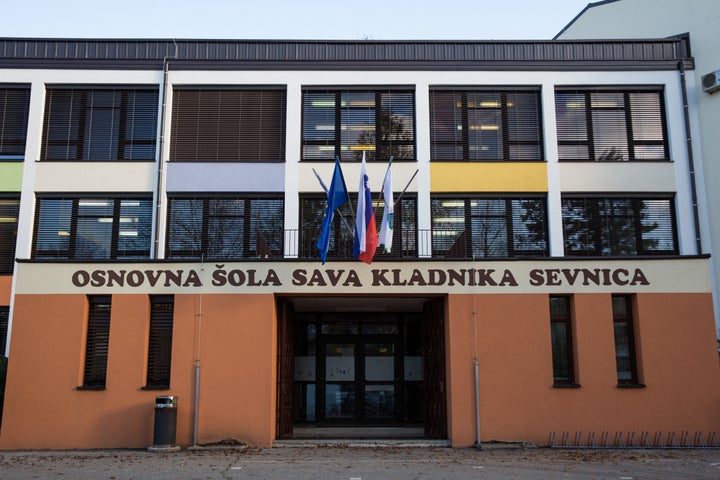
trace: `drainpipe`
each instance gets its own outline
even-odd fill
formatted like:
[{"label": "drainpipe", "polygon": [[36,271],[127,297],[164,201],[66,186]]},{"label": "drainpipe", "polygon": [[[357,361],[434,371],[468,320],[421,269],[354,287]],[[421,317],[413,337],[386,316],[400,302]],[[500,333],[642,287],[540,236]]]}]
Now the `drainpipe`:
[{"label": "drainpipe", "polygon": [[702,254],[702,246],[700,228],[696,182],[693,151],[692,146],[692,137],[690,125],[690,120],[688,100],[686,80],[685,62],[681,60],[678,64],[678,68],[680,73],[683,107],[686,141],[686,145],[688,156],[688,161],[693,210],[693,216],[696,239],[696,243],[697,255]]}]

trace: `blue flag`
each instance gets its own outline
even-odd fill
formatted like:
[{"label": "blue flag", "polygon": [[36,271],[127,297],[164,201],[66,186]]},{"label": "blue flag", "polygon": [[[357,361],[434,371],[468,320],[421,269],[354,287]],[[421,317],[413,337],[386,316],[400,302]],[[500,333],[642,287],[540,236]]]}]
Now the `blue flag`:
[{"label": "blue flag", "polygon": [[317,243],[322,264],[325,263],[329,246],[331,235],[333,217],[336,209],[340,208],[343,204],[349,201],[346,185],[339,162],[339,160],[336,156],[336,161],[331,183],[327,193],[326,207],[322,223],[321,235]]}]

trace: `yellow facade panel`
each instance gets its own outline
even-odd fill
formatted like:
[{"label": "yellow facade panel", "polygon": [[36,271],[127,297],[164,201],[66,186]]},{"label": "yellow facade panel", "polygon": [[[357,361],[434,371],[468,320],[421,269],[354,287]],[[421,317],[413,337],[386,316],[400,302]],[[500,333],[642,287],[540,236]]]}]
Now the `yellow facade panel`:
[{"label": "yellow facade panel", "polygon": [[435,193],[446,192],[548,192],[548,183],[545,162],[519,163],[500,162],[496,163],[464,163],[431,163],[431,192]]}]

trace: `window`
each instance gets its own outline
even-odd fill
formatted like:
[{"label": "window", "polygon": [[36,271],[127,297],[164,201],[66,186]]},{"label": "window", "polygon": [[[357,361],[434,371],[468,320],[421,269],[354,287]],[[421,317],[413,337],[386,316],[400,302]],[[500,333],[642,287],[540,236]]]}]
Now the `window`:
[{"label": "window", "polygon": [[337,157],[342,161],[360,161],[365,151],[367,161],[386,161],[392,156],[396,160],[415,160],[415,123],[414,91],[391,90],[323,91],[308,90],[303,92],[302,147],[302,160],[313,161],[333,160]]},{"label": "window", "polygon": [[33,258],[40,259],[124,259],[149,258],[151,243],[152,200],[144,198],[101,198],[86,197],[82,198],[37,198],[36,227],[33,251]]},{"label": "window", "polygon": [[435,161],[501,161],[505,160],[528,161],[543,160],[543,142],[540,97],[539,91],[447,91],[439,90],[430,92],[430,115],[431,159]]},{"label": "window", "polygon": [[[374,258],[405,258],[417,256],[417,203],[415,197],[404,195],[398,203],[398,194],[395,194],[393,247],[389,253],[385,253],[383,247],[378,247]],[[325,206],[325,197],[308,197],[301,198],[300,215],[300,248],[299,257],[305,259],[312,259],[319,258],[317,242],[320,235]],[[336,213],[333,219],[332,230],[327,259],[351,259],[353,250],[355,217],[350,206],[347,202]],[[381,200],[373,203],[378,232],[379,232],[385,203]]]},{"label": "window", "polygon": [[621,256],[644,255],[677,255],[675,217],[672,198],[598,197],[563,197],[562,208],[565,256]]},{"label": "window", "polygon": [[147,376],[146,389],[168,389],[170,384],[172,345],[174,300],[173,296],[151,296],[151,304],[148,349]]},{"label": "window", "polygon": [[9,326],[9,306],[0,306],[0,356],[5,356],[7,347],[8,336]]},{"label": "window", "polygon": [[52,88],[47,89],[43,132],[41,160],[94,161],[155,161],[158,112],[158,90],[153,88],[137,89],[91,88]]},{"label": "window", "polygon": [[286,92],[280,89],[183,89],[175,89],[173,96],[170,161],[201,162],[285,162]]},{"label": "window", "polygon": [[577,386],[575,382],[573,358],[573,341],[572,326],[570,308],[570,297],[566,296],[550,296],[551,337],[553,368],[553,377],[554,385],[559,386]]},{"label": "window", "polygon": [[612,161],[661,160],[668,160],[669,156],[667,143],[663,93],[661,90],[638,90],[632,91],[609,90],[605,91],[556,91],[555,95],[559,152],[559,160]]},{"label": "window", "polygon": [[8,86],[0,85],[0,161],[14,161],[23,160],[25,152],[30,94],[30,88],[22,86]]},{"label": "window", "polygon": [[168,258],[240,259],[282,257],[283,253],[284,215],[284,203],[282,198],[222,197],[177,197],[169,199],[167,254]]},{"label": "window", "polygon": [[612,303],[614,334],[618,385],[639,385],[638,378],[637,361],[635,351],[635,343],[632,312],[632,300],[630,295],[612,295]]},{"label": "window", "polygon": [[513,257],[522,256],[548,256],[547,227],[545,198],[537,197],[518,198],[504,197],[487,198],[479,197],[465,198],[437,197],[431,199],[432,219],[432,244],[433,256],[451,258]]},{"label": "window", "polygon": [[88,296],[89,307],[83,381],[82,389],[104,389],[106,382],[109,341],[111,310],[111,296]]},{"label": "window", "polygon": [[0,274],[12,274],[14,270],[14,266],[18,226],[19,206],[20,202],[18,198],[5,197],[0,194]]}]

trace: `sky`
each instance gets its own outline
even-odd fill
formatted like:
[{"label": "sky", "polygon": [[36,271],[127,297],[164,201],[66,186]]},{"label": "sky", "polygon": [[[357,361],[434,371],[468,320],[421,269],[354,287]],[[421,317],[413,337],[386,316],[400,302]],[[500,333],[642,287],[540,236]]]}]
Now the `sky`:
[{"label": "sky", "polygon": [[551,39],[593,0],[363,0],[353,1],[331,0],[123,0],[7,0],[1,9],[0,37],[65,38],[219,39],[332,40],[522,40]]}]

